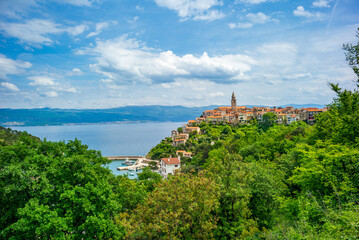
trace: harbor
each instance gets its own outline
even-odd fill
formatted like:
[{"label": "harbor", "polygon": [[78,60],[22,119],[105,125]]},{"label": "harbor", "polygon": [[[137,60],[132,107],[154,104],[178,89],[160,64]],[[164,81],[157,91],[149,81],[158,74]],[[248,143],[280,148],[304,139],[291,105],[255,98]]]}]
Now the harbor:
[{"label": "harbor", "polygon": [[151,161],[152,162],[156,162],[158,166],[158,161],[149,159],[144,156],[109,156],[105,158],[107,158],[112,161],[109,165],[109,168],[117,175],[126,175],[126,174],[132,179],[137,178],[137,173],[141,172],[144,167],[148,167]]}]

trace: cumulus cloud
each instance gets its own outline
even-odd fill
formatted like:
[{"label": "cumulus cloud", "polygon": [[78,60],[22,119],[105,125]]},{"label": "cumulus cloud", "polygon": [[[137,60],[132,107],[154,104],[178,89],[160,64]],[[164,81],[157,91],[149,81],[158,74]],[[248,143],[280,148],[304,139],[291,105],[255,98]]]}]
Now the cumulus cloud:
[{"label": "cumulus cloud", "polygon": [[31,63],[24,61],[18,60],[14,60],[6,57],[5,55],[1,54],[0,55],[0,79],[6,79],[7,77],[7,75],[12,75],[19,74],[24,71],[24,69],[30,68],[32,65]]},{"label": "cumulus cloud", "polygon": [[18,87],[15,85],[11,83],[6,82],[2,82],[1,85],[2,86],[12,91],[19,91]]},{"label": "cumulus cloud", "polygon": [[322,8],[326,7],[324,8],[328,8],[330,7],[329,2],[328,0],[318,0],[316,1],[315,1],[312,3],[314,7]]},{"label": "cumulus cloud", "polygon": [[109,27],[111,26],[109,25],[116,25],[117,23],[117,21],[104,21],[106,22],[101,22],[96,24],[95,31],[88,34],[86,37],[87,38],[99,35],[102,31],[103,30]]},{"label": "cumulus cloud", "polygon": [[53,78],[45,76],[32,76],[27,78],[31,80],[34,82],[29,83],[29,85],[36,86],[52,86],[56,85]]},{"label": "cumulus cloud", "polygon": [[165,7],[172,10],[175,10],[182,19],[183,20],[189,19],[198,20],[209,20],[209,21],[221,18],[225,16],[225,14],[215,9],[210,9],[214,7],[222,5],[222,1],[216,0],[154,0],[158,6]]},{"label": "cumulus cloud", "polygon": [[77,35],[80,34],[88,28],[84,25],[80,25],[72,27],[65,27],[60,24],[56,24],[50,20],[40,19],[32,19],[27,21],[24,23],[10,23],[0,22],[0,29],[4,31],[8,36],[12,37],[17,38],[21,41],[27,43],[31,45],[41,44],[48,45],[54,42],[53,41],[50,36],[51,35],[66,33],[73,35]]},{"label": "cumulus cloud", "polygon": [[231,29],[236,28],[243,28],[241,29],[249,28],[253,27],[256,24],[263,24],[269,22],[278,22],[278,20],[270,17],[261,12],[259,12],[255,14],[253,13],[248,13],[246,16],[246,18],[248,22],[236,23],[230,23],[229,26]]},{"label": "cumulus cloud", "polygon": [[183,56],[179,56],[170,51],[160,51],[149,48],[135,39],[130,39],[125,36],[116,39],[104,41],[98,41],[95,47],[78,51],[78,54],[89,54],[97,56],[97,63],[90,65],[91,69],[102,74],[108,78],[124,84],[131,84],[134,82],[140,82],[149,84],[154,83],[159,83],[172,82],[177,78],[190,78],[205,79],[216,82],[227,83],[242,80],[245,73],[251,69],[251,64],[256,63],[250,56],[239,54],[233,54],[214,56],[210,56],[205,52],[200,56],[196,56],[189,54]]},{"label": "cumulus cloud", "polygon": [[321,13],[317,12],[312,12],[305,10],[306,9],[302,6],[298,6],[293,12],[294,15],[296,16],[310,18],[319,20],[323,15]]}]

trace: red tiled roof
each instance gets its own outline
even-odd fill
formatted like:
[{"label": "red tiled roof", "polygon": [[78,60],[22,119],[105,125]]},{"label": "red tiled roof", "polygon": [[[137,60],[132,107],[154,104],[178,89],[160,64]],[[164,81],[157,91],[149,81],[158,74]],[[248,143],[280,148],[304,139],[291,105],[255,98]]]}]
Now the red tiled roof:
[{"label": "red tiled roof", "polygon": [[178,139],[174,140],[175,142],[180,141],[186,141],[186,139]]},{"label": "red tiled roof", "polygon": [[161,160],[165,162],[167,164],[180,164],[180,160],[177,158],[161,158]]}]

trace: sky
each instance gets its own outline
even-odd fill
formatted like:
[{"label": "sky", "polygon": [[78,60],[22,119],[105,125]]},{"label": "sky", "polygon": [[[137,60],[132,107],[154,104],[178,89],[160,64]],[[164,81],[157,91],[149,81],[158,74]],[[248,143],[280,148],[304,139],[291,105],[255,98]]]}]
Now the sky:
[{"label": "sky", "polygon": [[189,106],[230,105],[231,93],[235,92],[238,105],[265,105],[272,106],[288,104],[329,104],[335,96],[328,86],[329,82],[338,83],[344,88],[354,89],[355,74],[347,65],[342,47],[343,43],[357,43],[356,30],[359,26],[359,0],[156,0],[0,0],[0,108],[40,108],[44,107],[74,109],[112,108],[131,105],[178,105]]}]

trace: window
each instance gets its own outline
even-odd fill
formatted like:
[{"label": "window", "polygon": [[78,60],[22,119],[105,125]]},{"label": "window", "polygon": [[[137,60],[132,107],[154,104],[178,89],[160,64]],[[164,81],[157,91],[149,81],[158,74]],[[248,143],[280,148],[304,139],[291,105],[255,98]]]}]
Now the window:
[{"label": "window", "polygon": [[175,165],[175,167],[178,167],[178,165]]}]

